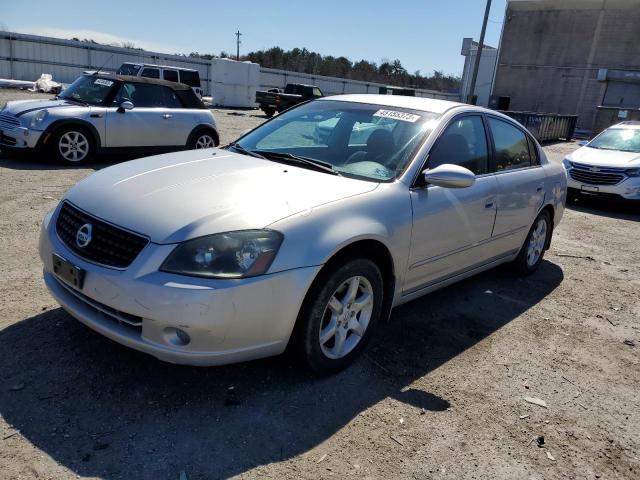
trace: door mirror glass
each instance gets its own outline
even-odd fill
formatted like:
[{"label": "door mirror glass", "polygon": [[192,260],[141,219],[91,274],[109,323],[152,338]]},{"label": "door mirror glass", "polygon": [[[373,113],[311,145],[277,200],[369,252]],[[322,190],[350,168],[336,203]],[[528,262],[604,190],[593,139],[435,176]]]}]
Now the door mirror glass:
[{"label": "door mirror glass", "polygon": [[465,188],[474,185],[476,178],[475,174],[467,168],[458,165],[448,164],[442,164],[435,168],[431,169],[427,169],[423,171],[424,178],[427,184],[429,184],[445,188]]},{"label": "door mirror glass", "polygon": [[120,105],[120,109],[125,110],[132,110],[134,107],[133,103],[129,101],[123,101]]}]

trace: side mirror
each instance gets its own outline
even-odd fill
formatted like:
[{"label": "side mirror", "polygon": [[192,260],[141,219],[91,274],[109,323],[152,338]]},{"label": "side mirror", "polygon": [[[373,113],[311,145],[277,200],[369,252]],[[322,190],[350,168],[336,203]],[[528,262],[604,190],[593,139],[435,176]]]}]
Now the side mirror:
[{"label": "side mirror", "polygon": [[424,178],[427,183],[445,188],[465,188],[474,185],[476,179],[475,174],[468,169],[461,166],[450,164],[444,164],[432,169],[427,169],[423,171]]},{"label": "side mirror", "polygon": [[123,113],[127,110],[132,110],[134,107],[133,103],[129,101],[123,101],[120,105],[118,109],[119,113]]},{"label": "side mirror", "polygon": [[578,140],[578,145],[581,146],[585,146],[589,143],[588,142],[587,140],[580,140],[579,142]]}]

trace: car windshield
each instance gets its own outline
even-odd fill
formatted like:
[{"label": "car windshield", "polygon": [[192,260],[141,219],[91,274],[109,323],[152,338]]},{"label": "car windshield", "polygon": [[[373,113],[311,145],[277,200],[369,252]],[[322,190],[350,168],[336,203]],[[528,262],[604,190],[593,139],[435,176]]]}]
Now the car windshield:
[{"label": "car windshield", "polygon": [[640,153],[640,129],[620,128],[612,128],[605,131],[588,144],[589,147],[607,150],[614,150]]},{"label": "car windshield", "polygon": [[117,74],[126,75],[136,76],[138,73],[141,67],[141,65],[132,64],[126,63],[125,63],[121,65],[121,66],[116,72]]},{"label": "car windshield", "polygon": [[397,177],[406,167],[416,149],[437,123],[439,114],[419,110],[342,101],[323,100],[308,103],[283,113],[244,136],[236,144],[247,152],[254,152],[276,161],[285,161],[295,157],[310,160],[344,176],[379,182],[391,181]]},{"label": "car windshield", "polygon": [[116,82],[112,80],[91,75],[81,76],[62,92],[58,96],[58,98],[64,99],[90,105],[103,105],[106,99]]}]

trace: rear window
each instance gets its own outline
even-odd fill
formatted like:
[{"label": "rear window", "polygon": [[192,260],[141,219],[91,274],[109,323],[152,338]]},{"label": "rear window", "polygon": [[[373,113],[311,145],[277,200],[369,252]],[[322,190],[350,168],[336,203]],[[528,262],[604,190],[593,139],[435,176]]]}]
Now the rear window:
[{"label": "rear window", "polygon": [[178,76],[178,72],[175,70],[164,70],[163,73],[164,80],[170,81],[173,82],[179,82]]},{"label": "rear window", "polygon": [[141,66],[139,65],[125,63],[117,70],[116,74],[124,75],[137,76]]},{"label": "rear window", "polygon": [[180,70],[180,82],[187,85],[191,87],[195,87],[200,88],[200,80],[199,73],[196,71]]}]

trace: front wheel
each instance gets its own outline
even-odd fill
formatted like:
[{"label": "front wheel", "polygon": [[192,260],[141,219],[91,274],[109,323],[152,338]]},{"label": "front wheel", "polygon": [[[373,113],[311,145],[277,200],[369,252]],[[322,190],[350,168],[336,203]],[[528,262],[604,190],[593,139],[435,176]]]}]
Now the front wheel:
[{"label": "front wheel", "polygon": [[548,244],[552,231],[551,217],[547,211],[543,211],[538,216],[534,222],[527,236],[519,254],[513,264],[516,272],[523,275],[527,275],[534,272],[539,266],[543,259],[545,250]]},{"label": "front wheel", "polygon": [[294,341],[298,342],[297,347],[308,365],[315,372],[324,374],[339,371],[353,362],[365,347],[377,322],[381,316],[383,296],[383,281],[379,268],[369,259],[357,259],[327,271],[318,278],[305,300],[298,319],[299,325],[299,335]]},{"label": "front wheel", "polygon": [[76,127],[69,127],[61,130],[54,135],[52,144],[54,156],[59,162],[69,164],[79,164],[84,163],[92,157],[95,148],[93,140],[91,136],[86,130]]}]

